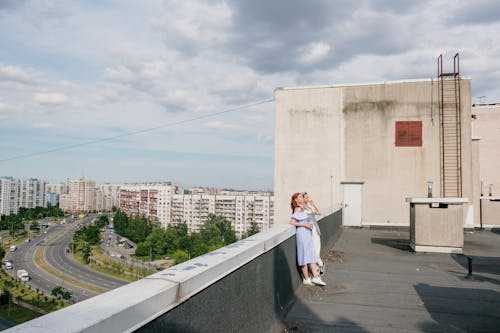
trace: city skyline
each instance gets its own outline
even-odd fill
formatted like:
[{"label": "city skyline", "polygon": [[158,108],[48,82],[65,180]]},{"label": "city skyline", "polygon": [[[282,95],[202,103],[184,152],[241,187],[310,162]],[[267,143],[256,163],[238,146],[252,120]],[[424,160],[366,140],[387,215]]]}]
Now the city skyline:
[{"label": "city skyline", "polygon": [[274,88],[285,86],[324,85],[435,77],[437,56],[442,53],[445,70],[450,68],[455,53],[460,52],[461,75],[472,77],[472,103],[500,102],[500,93],[496,88],[500,80],[498,53],[500,20],[495,14],[500,8],[497,2],[484,0],[471,3],[452,1],[413,1],[409,2],[357,1],[343,3],[286,1],[244,2],[205,1],[195,2],[149,0],[139,3],[39,1],[0,1],[0,175],[19,179],[38,178],[51,183],[84,177],[100,183],[128,183],[170,180],[184,187],[198,186],[255,190],[273,190],[274,166]]}]

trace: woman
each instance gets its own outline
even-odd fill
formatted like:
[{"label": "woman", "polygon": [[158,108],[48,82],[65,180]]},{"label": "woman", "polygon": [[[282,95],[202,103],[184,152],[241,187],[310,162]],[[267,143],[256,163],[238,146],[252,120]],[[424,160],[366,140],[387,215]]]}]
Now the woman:
[{"label": "woman", "polygon": [[[327,284],[320,279],[318,272],[318,268],[316,264],[318,260],[314,247],[312,239],[312,234],[313,222],[309,221],[309,215],[303,211],[304,200],[301,193],[296,193],[292,195],[291,201],[292,215],[290,223],[296,227],[296,237],[297,257],[298,265],[300,266],[303,277],[303,283],[307,285],[311,285],[315,284],[323,286]],[[309,276],[308,265],[313,275],[311,280]]]},{"label": "woman", "polygon": [[304,202],[304,207],[303,205],[304,212],[308,213],[310,219],[314,225],[312,231],[312,235],[314,247],[318,258],[317,265],[318,263],[320,274],[324,274],[325,266],[320,256],[321,250],[321,240],[320,238],[321,234],[319,226],[316,220],[316,215],[322,215],[318,208],[313,201],[309,196],[307,192],[303,192],[302,194]]}]

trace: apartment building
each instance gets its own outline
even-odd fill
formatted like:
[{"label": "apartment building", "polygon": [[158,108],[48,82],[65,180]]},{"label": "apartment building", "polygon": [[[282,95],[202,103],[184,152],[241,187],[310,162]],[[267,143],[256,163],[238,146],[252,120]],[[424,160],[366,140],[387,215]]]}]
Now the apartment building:
[{"label": "apartment building", "polygon": [[120,185],[104,184],[102,185],[97,185],[95,191],[95,197],[94,201],[95,205],[94,210],[100,212],[111,211],[113,207],[119,207],[119,195]]},{"label": "apartment building", "polygon": [[0,180],[0,215],[6,215],[17,214],[19,210],[19,199],[20,185],[20,181],[15,179],[11,177],[2,177]]},{"label": "apartment building", "polygon": [[21,180],[20,182],[19,203],[19,207],[27,208],[29,209],[37,207],[46,207],[45,192],[45,185],[46,183],[35,178],[31,178],[27,180]]},{"label": "apartment building", "polygon": [[49,204],[54,207],[59,205],[60,196],[63,194],[67,194],[68,190],[66,184],[62,183],[48,183],[46,184],[45,185],[45,200],[46,204]]},{"label": "apartment building", "polygon": [[60,207],[62,211],[68,212],[83,213],[90,212],[95,210],[94,204],[95,194],[95,181],[81,178],[83,179],[71,180],[68,183],[68,194],[62,194],[60,197]]},{"label": "apartment building", "polygon": [[208,218],[209,214],[215,214],[215,195],[209,194],[203,194],[198,191],[194,193],[176,194],[172,196],[170,223],[174,224],[185,223],[187,224],[189,232],[196,232],[200,230],[204,223]]},{"label": "apartment building", "polygon": [[240,236],[247,231],[251,223],[255,222],[258,226],[260,230],[265,230],[272,226],[274,221],[274,197],[271,192],[259,192],[233,191],[223,190],[209,194],[200,192],[200,188],[185,194],[177,194],[172,196],[171,215],[171,223],[175,224],[180,223],[187,223],[189,232],[199,232],[210,213],[225,217],[231,224],[236,234]]},{"label": "apartment building", "polygon": [[161,183],[126,184],[121,186],[119,192],[119,208],[129,216],[143,216],[147,218],[151,221],[158,222],[162,227],[166,228],[170,221],[170,209],[172,194],[175,190],[176,187],[169,182],[165,182]]}]

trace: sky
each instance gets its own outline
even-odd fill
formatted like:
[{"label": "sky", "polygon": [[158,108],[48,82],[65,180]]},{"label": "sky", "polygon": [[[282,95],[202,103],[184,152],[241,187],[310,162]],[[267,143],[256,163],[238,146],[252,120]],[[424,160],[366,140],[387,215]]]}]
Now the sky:
[{"label": "sky", "polygon": [[84,177],[102,183],[170,181],[177,185],[259,190],[273,190],[274,118],[274,90],[279,87],[360,83],[436,77],[437,57],[442,53],[445,72],[452,69],[454,55],[459,52],[461,76],[472,78],[472,103],[500,103],[500,2],[495,0],[460,1],[456,0],[377,0],[315,1],[283,0],[222,1],[156,0],[0,0],[0,175],[21,179],[36,178],[49,182],[57,182]]}]

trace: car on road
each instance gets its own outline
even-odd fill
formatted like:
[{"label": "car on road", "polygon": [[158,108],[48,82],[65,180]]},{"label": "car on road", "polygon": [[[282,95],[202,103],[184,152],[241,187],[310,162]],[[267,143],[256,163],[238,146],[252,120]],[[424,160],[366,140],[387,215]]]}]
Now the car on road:
[{"label": "car on road", "polygon": [[10,248],[10,252],[12,252],[16,251],[17,247],[15,245],[11,245]]},{"label": "car on road", "polygon": [[8,260],[4,262],[5,269],[9,270],[13,268],[13,265],[11,261]]},{"label": "car on road", "polygon": [[27,271],[23,269],[21,269],[17,271],[17,276],[20,280],[24,282],[28,282],[30,279],[30,277]]}]

